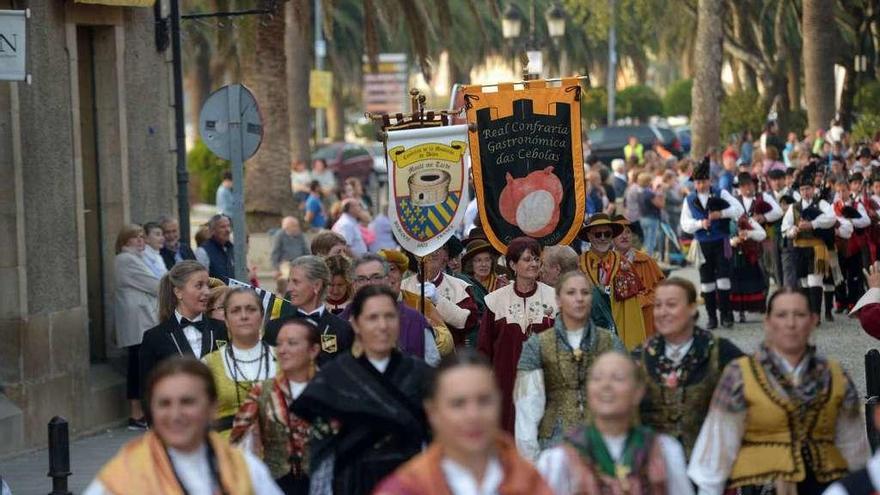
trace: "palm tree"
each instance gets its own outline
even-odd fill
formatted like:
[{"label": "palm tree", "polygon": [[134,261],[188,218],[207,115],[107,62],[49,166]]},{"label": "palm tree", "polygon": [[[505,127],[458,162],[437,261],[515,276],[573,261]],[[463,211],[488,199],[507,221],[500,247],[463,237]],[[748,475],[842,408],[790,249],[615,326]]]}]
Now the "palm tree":
[{"label": "palm tree", "polygon": [[722,46],[723,42],[722,19],[723,0],[698,0],[698,17],[695,54],[695,75],[692,93],[692,127],[693,131],[692,152],[693,156],[702,156],[711,147],[718,146],[720,139],[720,106],[722,94],[721,76],[723,53]]},{"label": "palm tree", "polygon": [[294,210],[290,187],[288,167],[290,160],[290,151],[287,92],[284,82],[287,78],[287,59],[284,45],[278,41],[284,39],[285,27],[284,4],[280,2],[270,2],[275,4],[273,14],[263,16],[255,31],[255,67],[247,71],[249,85],[261,107],[263,122],[263,141],[257,154],[247,165],[247,172],[245,176],[245,209],[249,231],[264,231],[279,224],[281,216]]},{"label": "palm tree", "polygon": [[835,113],[835,97],[834,58],[835,44],[834,3],[827,0],[803,0],[802,22],[803,26],[803,55],[806,99],[808,119],[808,129],[812,131],[822,128],[827,128]]},{"label": "palm tree", "polygon": [[[286,76],[276,80],[275,84],[285,88],[284,97],[289,108],[288,122],[285,126],[285,131],[289,130],[290,154],[293,159],[309,160],[311,154],[309,141],[311,136],[312,120],[312,112],[309,99],[309,80],[312,67],[313,41],[313,12],[311,0],[295,0],[287,3],[285,16],[287,27],[274,42],[280,45],[277,41],[283,39],[287,48],[287,59]],[[285,162],[285,172],[287,167]]]}]

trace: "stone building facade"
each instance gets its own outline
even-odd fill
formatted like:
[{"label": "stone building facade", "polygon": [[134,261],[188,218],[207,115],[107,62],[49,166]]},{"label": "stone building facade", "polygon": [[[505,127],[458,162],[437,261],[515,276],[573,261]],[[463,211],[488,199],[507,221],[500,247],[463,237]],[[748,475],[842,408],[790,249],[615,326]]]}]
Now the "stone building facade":
[{"label": "stone building facade", "polygon": [[[0,9],[30,9],[27,64],[32,84],[0,81],[0,388],[0,456],[46,444],[46,423],[56,414],[68,418],[73,435],[101,428],[127,417],[124,373],[113,330],[113,267],[115,238],[123,223],[141,223],[176,211],[170,52],[156,50],[154,8],[93,5],[71,0],[0,0]],[[119,0],[87,0],[91,3],[126,3]]]}]

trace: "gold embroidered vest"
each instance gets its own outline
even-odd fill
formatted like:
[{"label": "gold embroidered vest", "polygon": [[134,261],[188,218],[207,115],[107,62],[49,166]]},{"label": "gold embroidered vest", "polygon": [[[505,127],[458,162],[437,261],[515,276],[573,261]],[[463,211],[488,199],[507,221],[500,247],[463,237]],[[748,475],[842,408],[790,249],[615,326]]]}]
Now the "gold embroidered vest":
[{"label": "gold embroidered vest", "polygon": [[848,471],[847,463],[834,443],[836,420],[845,393],[846,379],[838,362],[829,359],[831,382],[828,391],[816,398],[812,407],[802,409],[798,401],[780,395],[771,385],[764,369],[754,356],[744,356],[736,361],[742,370],[744,393],[748,406],[745,430],[741,446],[728,481],[728,486],[732,488],[775,481],[799,482],[805,479],[807,469],[802,451],[807,450],[811,459],[811,468],[818,482],[826,483],[844,477]]},{"label": "gold embroidered vest", "polygon": [[[538,436],[542,440],[553,438],[556,433],[562,434],[574,427],[584,425],[589,419],[589,412],[586,406],[586,398],[584,398],[584,407],[580,408],[578,402],[578,394],[584,392],[579,390],[578,375],[578,362],[573,352],[559,343],[556,330],[552,328],[539,334],[542,361],[543,365],[546,400],[545,412],[539,425]],[[613,349],[613,340],[609,331],[595,326],[592,331],[596,333],[596,349],[589,349],[580,356],[584,376],[595,358],[602,353]],[[585,334],[583,338],[592,338]],[[586,385],[580,384],[582,388]]]},{"label": "gold embroidered vest", "polygon": [[[685,450],[686,458],[689,458],[709,407],[713,393],[721,374],[719,363],[719,346],[718,337],[712,336],[713,341],[708,360],[708,369],[700,382],[689,385],[680,384],[674,388],[666,387],[649,374],[647,382],[647,404],[641,411],[643,422],[660,432],[672,436],[681,442]],[[643,352],[642,365],[647,370],[647,363]]]}]

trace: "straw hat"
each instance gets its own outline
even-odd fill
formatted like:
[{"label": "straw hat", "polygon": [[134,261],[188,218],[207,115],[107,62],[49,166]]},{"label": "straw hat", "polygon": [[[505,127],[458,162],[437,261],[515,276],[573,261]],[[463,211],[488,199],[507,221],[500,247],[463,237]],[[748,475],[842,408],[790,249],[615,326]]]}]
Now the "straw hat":
[{"label": "straw hat", "polygon": [[578,232],[578,237],[583,240],[588,240],[587,234],[590,229],[601,226],[610,226],[612,233],[612,237],[616,237],[623,232],[623,226],[621,223],[613,221],[609,215],[602,213],[597,213],[591,216],[587,224]]}]

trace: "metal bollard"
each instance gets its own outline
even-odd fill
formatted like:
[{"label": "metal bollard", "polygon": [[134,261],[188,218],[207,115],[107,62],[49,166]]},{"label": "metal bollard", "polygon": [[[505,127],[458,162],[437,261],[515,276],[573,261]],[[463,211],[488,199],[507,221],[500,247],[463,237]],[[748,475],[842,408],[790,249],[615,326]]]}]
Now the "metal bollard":
[{"label": "metal bollard", "polygon": [[48,475],[52,480],[52,491],[49,495],[71,495],[67,485],[68,481],[67,478],[71,475],[70,468],[69,440],[68,421],[61,417],[55,415],[48,424],[49,461],[49,470]]},{"label": "metal bollard", "polygon": [[875,427],[873,419],[873,411],[880,403],[880,351],[873,349],[866,353],[865,358],[866,388],[866,395],[867,399],[865,407],[867,436],[873,452],[880,444],[880,434]]},{"label": "metal bollard", "polygon": [[874,396],[867,399],[865,406],[865,413],[867,436],[870,446],[872,452],[875,452],[880,444],[880,432],[878,432],[875,424],[874,423],[874,411],[876,407],[880,406],[880,397]]}]

